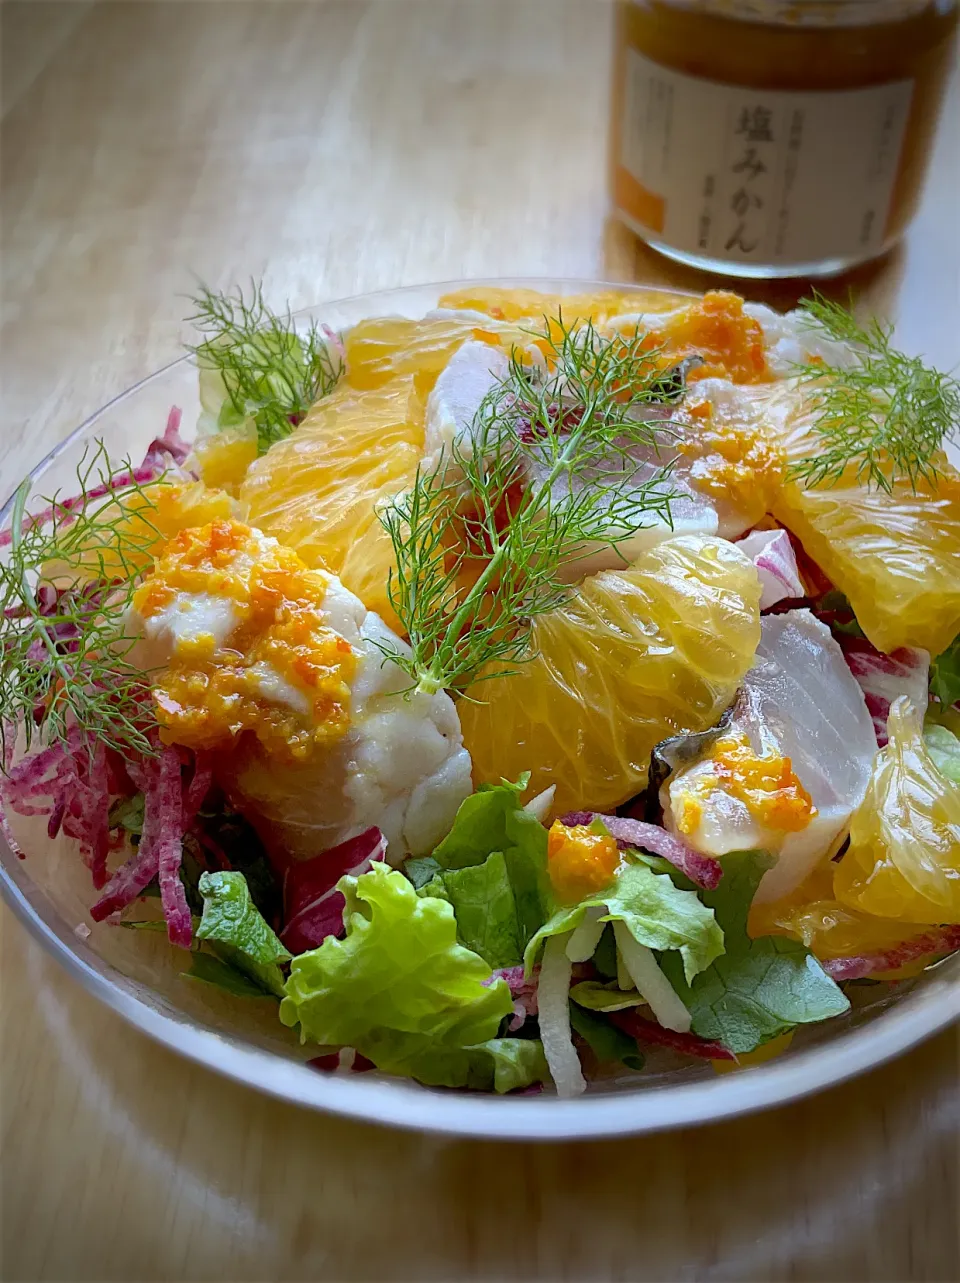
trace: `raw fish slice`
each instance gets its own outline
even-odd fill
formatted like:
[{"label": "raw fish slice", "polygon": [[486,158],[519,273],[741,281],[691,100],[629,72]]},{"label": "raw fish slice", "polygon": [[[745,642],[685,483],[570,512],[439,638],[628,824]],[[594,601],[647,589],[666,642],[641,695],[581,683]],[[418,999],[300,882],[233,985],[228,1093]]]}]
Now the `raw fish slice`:
[{"label": "raw fish slice", "polygon": [[479,408],[490,391],[506,376],[509,361],[503,350],[478,341],[467,341],[456,351],[440,374],[428,398],[425,424],[423,469],[428,470],[437,464],[442,451],[449,460],[454,441],[467,436]]},{"label": "raw fish slice", "polygon": [[691,845],[705,854],[718,855],[746,847],[763,847],[779,854],[778,864],[764,875],[757,893],[757,902],[778,899],[800,884],[813,867],[838,846],[852,813],[864,797],[877,747],[873,726],[863,695],[829,629],[804,609],[764,617],[755,664],[746,675],[728,735],[746,735],[754,754],[772,753],[790,760],[794,772],[816,808],[816,814],[799,830],[787,833],[764,827],[743,801],[710,782],[719,780],[711,756],[672,777],[663,790],[665,817],[673,829],[685,798],[695,798],[701,817],[693,830],[682,834]]}]

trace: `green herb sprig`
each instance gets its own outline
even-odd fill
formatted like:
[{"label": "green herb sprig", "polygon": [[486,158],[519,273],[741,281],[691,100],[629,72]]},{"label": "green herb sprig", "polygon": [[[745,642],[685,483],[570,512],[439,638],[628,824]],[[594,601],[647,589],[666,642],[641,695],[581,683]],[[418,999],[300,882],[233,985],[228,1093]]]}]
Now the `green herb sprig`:
[{"label": "green herb sprig", "polygon": [[[126,632],[125,619],[147,556],[161,534],[150,519],[156,505],[150,493],[157,481],[139,482],[129,460],[112,466],[102,440],[84,454],[77,468],[78,495],[65,499],[59,493],[46,500],[43,513],[28,514],[29,480],[20,485],[12,506],[9,550],[0,557],[0,737],[5,759],[10,736],[22,730],[28,749],[36,737],[46,744],[66,740],[75,727],[89,743],[99,741],[121,752],[155,753],[150,731],[156,725],[148,690],[149,674],[129,656],[138,638]],[[129,520],[134,496],[137,520]]]},{"label": "green herb sprig", "polygon": [[856,482],[891,493],[895,482],[905,479],[915,492],[921,481],[934,486],[940,474],[935,457],[947,441],[957,440],[960,429],[960,385],[957,380],[924,364],[919,358],[906,355],[892,346],[893,327],[874,318],[861,324],[848,309],[817,294],[800,306],[807,326],[832,340],[849,344],[858,360],[850,366],[811,361],[794,367],[801,382],[809,386],[819,440],[817,452],[794,462],[790,474],[810,487],[837,484],[853,466]]},{"label": "green herb sprig", "polygon": [[315,322],[299,331],[290,313],[276,314],[265,304],[261,285],[252,280],[248,297],[239,287],[235,293],[217,293],[202,285],[191,300],[196,312],[188,319],[206,336],[201,343],[189,346],[201,367],[219,372],[231,407],[238,419],[252,418],[256,424],[259,453],[290,434],[316,401],[334,389],[342,371],[342,362],[326,331]]},{"label": "green herb sprig", "polygon": [[[677,379],[665,377],[659,352],[639,329],[631,336],[601,337],[592,325],[568,329],[561,320],[545,327],[546,368],[529,365],[515,349],[504,377],[483,400],[469,431],[431,466],[419,471],[412,486],[378,514],[392,541],[396,564],[388,583],[389,598],[409,637],[409,649],[381,647],[421,691],[462,690],[475,680],[516,671],[505,666],[531,659],[531,621],[561,605],[570,591],[560,572],[565,562],[587,555],[599,543],[613,548],[656,519],[670,523],[669,458],[641,483],[636,480],[638,446],[658,457],[672,436],[666,404],[678,395]],[[471,566],[480,571],[467,588],[464,574]]]}]

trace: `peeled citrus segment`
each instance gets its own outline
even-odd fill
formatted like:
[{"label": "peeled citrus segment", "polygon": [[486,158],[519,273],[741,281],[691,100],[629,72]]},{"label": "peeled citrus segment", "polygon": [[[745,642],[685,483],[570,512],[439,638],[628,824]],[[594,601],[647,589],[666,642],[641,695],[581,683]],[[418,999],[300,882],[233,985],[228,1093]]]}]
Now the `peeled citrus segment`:
[{"label": "peeled citrus segment", "polygon": [[345,586],[396,629],[398,625],[387,595],[387,579],[394,560],[390,540],[377,519],[376,506],[411,485],[422,452],[424,405],[409,374],[374,389],[361,392],[342,383],[335,392],[315,405],[292,436],[276,444],[252,465],[240,492],[251,524],[295,549],[309,566],[320,566],[339,574]]},{"label": "peeled citrus segment", "polygon": [[939,924],[960,922],[960,786],[943,776],[931,760],[923,740],[921,712],[904,696],[893,703],[888,720],[889,744],[878,754],[866,796],[851,822],[849,848],[835,869],[834,889],[837,899],[870,915],[916,923]]},{"label": "peeled citrus segment", "polygon": [[530,770],[532,794],[556,784],[553,814],[588,808],[602,812],[622,803],[645,786],[651,748],[668,735],[704,729],[714,724],[732,700],[753,659],[760,636],[758,575],[749,560],[732,545],[713,537],[689,535],[669,539],[646,551],[625,571],[604,571],[584,581],[564,606],[534,622],[532,642],[537,655],[513,674],[476,682],[458,704],[465,744],[474,760],[474,783],[493,782]]},{"label": "peeled citrus segment", "polygon": [[565,322],[590,320],[596,323],[621,313],[663,310],[685,300],[685,296],[652,290],[627,291],[611,289],[577,295],[554,295],[530,289],[479,285],[466,287],[441,296],[439,303],[441,308],[474,310],[504,321],[541,320],[545,316],[554,317],[562,312]]},{"label": "peeled citrus segment", "polygon": [[464,342],[475,340],[503,346],[509,351],[513,344],[524,346],[531,342],[531,335],[493,318],[487,323],[467,317],[441,315],[412,320],[401,317],[378,318],[362,321],[345,334],[344,341],[348,384],[359,389],[376,388],[402,375],[414,375],[418,392],[425,398],[451,357]]},{"label": "peeled citrus segment", "polygon": [[749,914],[749,932],[754,938],[765,935],[785,935],[801,942],[822,960],[882,953],[922,934],[927,928],[922,924],[889,920],[869,915],[842,903],[835,898],[833,889],[835,864],[829,859],[817,867],[798,888],[782,899],[762,904],[754,903]]},{"label": "peeled citrus segment", "polygon": [[936,655],[945,650],[960,631],[960,476],[943,460],[943,475],[935,488],[920,482],[915,493],[907,481],[894,482],[892,494],[861,486],[849,472],[837,486],[803,489],[796,483],[785,484],[773,506],[774,515],[800,539],[804,548],[848,599],[866,636],[881,652],[888,653],[904,647],[920,648]]},{"label": "peeled citrus segment", "polygon": [[222,489],[233,495],[237,493],[248,470],[258,455],[258,445],[255,427],[252,432],[247,424],[227,427],[214,434],[199,438],[195,443],[191,463],[196,469],[207,486]]}]

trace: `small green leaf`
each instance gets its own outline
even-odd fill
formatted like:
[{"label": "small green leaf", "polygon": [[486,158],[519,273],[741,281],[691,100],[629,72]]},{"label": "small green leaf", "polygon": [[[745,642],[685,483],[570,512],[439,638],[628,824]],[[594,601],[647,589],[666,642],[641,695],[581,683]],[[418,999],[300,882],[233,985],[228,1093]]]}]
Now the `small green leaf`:
[{"label": "small green leaf", "polygon": [[923,736],[926,749],[935,767],[944,778],[954,783],[960,784],[960,739],[946,726],[938,723],[928,716],[925,722]]},{"label": "small green leaf", "polygon": [[123,828],[130,834],[138,837],[142,835],[144,819],[144,795],[141,791],[129,797],[116,799],[111,805],[109,812],[108,824],[111,829]]},{"label": "small green leaf", "polygon": [[441,897],[452,905],[456,917],[458,937],[462,944],[480,955],[494,969],[519,965],[522,961],[523,943],[515,898],[503,854],[495,851],[483,864],[443,872],[434,877],[419,893]]},{"label": "small green leaf", "polygon": [[931,664],[930,691],[944,706],[948,707],[960,700],[960,636],[958,636],[947,650],[933,659]]},{"label": "small green leaf", "polygon": [[631,1070],[640,1071],[644,1066],[644,1059],[638,1049],[637,1042],[601,1016],[585,1010],[574,1003],[570,1003],[570,1020],[573,1030],[585,1040],[601,1063],[622,1063]]},{"label": "small green leaf", "polygon": [[183,973],[184,977],[212,985],[240,997],[262,998],[272,996],[266,990],[235,967],[220,958],[207,953],[199,952],[193,954],[189,970]]},{"label": "small green leaf", "polygon": [[760,850],[724,855],[724,875],[716,890],[700,892],[705,903],[713,908],[724,933],[725,953],[688,984],[673,956],[661,957],[661,967],[692,1016],[692,1031],[704,1038],[720,1041],[734,1053],[746,1053],[798,1024],[818,1022],[849,1010],[849,1001],[811,953],[803,945],[777,936],[752,940],[746,931],[749,908],[762,875],[773,864],[773,858]]},{"label": "small green leaf", "polygon": [[284,978],[279,965],[290,960],[291,956],[268,925],[253,903],[243,873],[231,872],[203,873],[199,881],[199,889],[204,901],[202,920],[196,932],[197,938],[214,944],[218,953],[262,988],[281,998],[284,993]]},{"label": "small green leaf", "polygon": [[645,1001],[636,989],[622,990],[615,981],[604,984],[593,981],[582,981],[571,987],[570,998],[580,1006],[593,1011],[608,1011],[634,1008]]},{"label": "small green leaf", "polygon": [[688,981],[707,967],[724,951],[724,939],[712,909],[704,904],[695,892],[679,889],[668,875],[655,873],[645,861],[631,859],[620,867],[610,888],[575,905],[559,910],[532,939],[525,952],[525,963],[529,973],[545,938],[572,930],[580,924],[587,907],[605,907],[604,921],[622,921],[638,943],[657,951],[679,951]]},{"label": "small green leaf", "polygon": [[443,870],[460,870],[485,864],[491,854],[498,853],[502,856],[515,903],[521,946],[525,945],[548,917],[551,894],[547,869],[547,831],[537,819],[522,808],[521,796],[528,782],[522,778],[517,784],[483,785],[461,804],[451,831],[435,850],[432,856]]},{"label": "small green leaf", "polygon": [[421,858],[409,858],[404,862],[403,869],[415,889],[419,891],[429,883],[441,869],[440,864],[430,856]]}]

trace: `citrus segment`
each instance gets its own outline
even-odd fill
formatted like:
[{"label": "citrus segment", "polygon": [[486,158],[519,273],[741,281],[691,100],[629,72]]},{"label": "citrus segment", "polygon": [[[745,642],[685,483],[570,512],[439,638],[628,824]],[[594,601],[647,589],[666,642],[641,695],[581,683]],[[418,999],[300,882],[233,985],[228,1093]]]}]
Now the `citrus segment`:
[{"label": "citrus segment", "polygon": [[893,703],[888,720],[889,743],[878,754],[866,797],[850,823],[850,846],[834,870],[834,893],[840,901],[862,912],[896,920],[931,924],[960,923],[960,786],[940,775],[923,742],[921,712],[903,696]]},{"label": "citrus segment", "polygon": [[922,934],[927,929],[924,925],[875,917],[841,903],[834,897],[834,862],[827,860],[819,865],[800,886],[787,896],[777,901],[752,905],[749,917],[750,936],[783,935],[800,941],[822,960],[882,953]]},{"label": "citrus segment", "polygon": [[581,809],[606,810],[625,802],[645,785],[651,749],[666,736],[713,726],[733,698],[753,659],[760,635],[758,574],[737,548],[718,538],[690,535],[666,540],[643,554],[626,571],[604,571],[585,581],[563,607],[534,621],[532,643],[537,656],[510,675],[476,682],[458,706],[465,743],[473,758],[475,783],[494,782],[530,770],[533,794],[555,784],[554,814]]},{"label": "citrus segment", "polygon": [[348,385],[361,389],[377,388],[401,375],[414,375],[418,392],[425,398],[452,355],[464,343],[473,339],[510,349],[513,344],[528,345],[532,337],[517,328],[492,319],[488,324],[457,316],[441,317],[414,320],[398,317],[375,318],[361,322],[345,334],[344,341]]},{"label": "citrus segment", "polygon": [[940,464],[943,474],[934,487],[920,480],[915,492],[907,481],[894,481],[891,494],[859,484],[851,468],[837,485],[804,489],[792,481],[783,486],[773,505],[773,515],[798,537],[806,551],[848,599],[864,632],[875,647],[886,654],[905,647],[921,648],[935,655],[945,650],[960,631],[960,477],[943,458]]},{"label": "citrus segment", "polygon": [[617,314],[664,310],[685,301],[685,296],[661,291],[639,289],[635,291],[611,289],[576,295],[560,295],[544,293],[531,289],[479,285],[466,287],[441,296],[439,303],[441,308],[474,310],[504,321],[541,321],[544,316],[554,317],[562,312],[565,322],[590,320],[597,324]]},{"label": "citrus segment", "polygon": [[398,626],[387,595],[388,574],[393,562],[392,546],[376,515],[376,505],[411,485],[422,452],[424,407],[411,375],[405,375],[373,390],[361,392],[345,384],[315,405],[292,436],[275,445],[252,465],[240,492],[250,523],[295,549],[309,566],[320,566],[340,574],[343,584],[394,627]]}]

